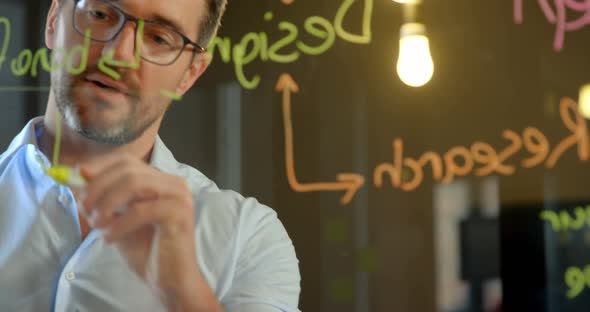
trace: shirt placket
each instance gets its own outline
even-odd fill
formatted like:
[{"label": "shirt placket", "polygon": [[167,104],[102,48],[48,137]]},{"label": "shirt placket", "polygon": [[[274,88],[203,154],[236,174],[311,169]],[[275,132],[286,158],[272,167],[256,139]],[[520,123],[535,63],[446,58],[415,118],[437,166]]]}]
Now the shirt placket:
[{"label": "shirt placket", "polygon": [[[91,247],[96,239],[96,234],[91,231],[84,241],[82,241],[71,256],[64,265],[59,277],[55,294],[55,302],[54,311],[66,311],[76,299],[71,296],[72,292],[72,287],[74,287],[79,275],[79,263],[81,254]],[[57,200],[59,204],[76,222],[78,231],[78,242],[81,238],[81,229],[78,217],[77,205],[73,194],[69,188],[63,185],[56,184],[58,188],[57,192]]]}]

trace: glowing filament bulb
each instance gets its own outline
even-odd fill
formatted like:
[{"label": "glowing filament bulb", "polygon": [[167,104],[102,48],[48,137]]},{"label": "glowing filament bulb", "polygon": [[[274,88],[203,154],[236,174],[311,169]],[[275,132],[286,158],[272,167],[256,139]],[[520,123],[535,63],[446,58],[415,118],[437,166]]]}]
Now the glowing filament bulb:
[{"label": "glowing filament bulb", "polygon": [[434,66],[429,47],[429,41],[426,35],[425,25],[417,23],[408,23],[403,25],[400,32],[399,55],[397,63],[397,73],[401,80],[406,84],[413,87],[419,87],[424,85],[430,81],[434,72]]},{"label": "glowing filament bulb", "polygon": [[579,105],[578,109],[580,113],[584,118],[589,119],[590,119],[590,84],[584,84],[580,89],[579,94],[578,105]]}]

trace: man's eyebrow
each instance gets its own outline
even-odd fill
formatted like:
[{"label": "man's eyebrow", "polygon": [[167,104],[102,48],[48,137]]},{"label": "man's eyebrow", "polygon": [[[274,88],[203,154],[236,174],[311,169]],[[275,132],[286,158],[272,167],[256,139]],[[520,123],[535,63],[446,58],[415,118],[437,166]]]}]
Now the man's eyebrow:
[{"label": "man's eyebrow", "polygon": [[[184,28],[179,24],[173,20],[162,15],[158,14],[152,14],[149,18],[145,18],[144,20],[150,22],[154,22],[170,27],[175,30],[179,32],[185,36],[187,36],[187,35]],[[117,0],[111,0],[111,3],[115,3],[117,2],[121,3],[123,1]]]},{"label": "man's eyebrow", "polygon": [[167,26],[179,32],[185,36],[187,36],[187,35],[183,27],[179,24],[173,20],[164,16],[157,14],[153,14],[144,20],[149,22],[153,22]]}]

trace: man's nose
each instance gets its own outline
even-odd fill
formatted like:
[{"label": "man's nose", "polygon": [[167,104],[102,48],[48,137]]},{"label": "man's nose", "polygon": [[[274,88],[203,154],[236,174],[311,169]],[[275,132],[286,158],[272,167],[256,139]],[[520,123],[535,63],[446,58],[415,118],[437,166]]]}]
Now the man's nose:
[{"label": "man's nose", "polygon": [[136,46],[136,29],[134,23],[125,23],[119,34],[111,41],[105,44],[103,48],[103,55],[108,54],[112,49],[113,53],[113,60],[120,62],[125,62],[131,64],[135,63],[135,56],[136,48],[141,48]]}]

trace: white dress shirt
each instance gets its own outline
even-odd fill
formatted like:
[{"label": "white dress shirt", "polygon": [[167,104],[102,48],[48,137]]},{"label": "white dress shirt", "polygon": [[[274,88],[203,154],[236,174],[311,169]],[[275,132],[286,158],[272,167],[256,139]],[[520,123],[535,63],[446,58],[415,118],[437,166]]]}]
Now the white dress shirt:
[{"label": "white dress shirt", "polygon": [[[93,229],[82,242],[77,205],[70,189],[57,183],[45,174],[42,168],[49,165],[47,157],[39,150],[37,142],[42,116],[31,120],[0,157],[0,311],[38,312],[43,311],[165,311],[143,280],[130,271],[113,245],[104,243],[99,232]],[[236,192],[221,190],[210,180],[194,168],[177,162],[158,136],[154,146],[150,164],[161,171],[184,178],[192,190],[195,213],[195,231],[197,259],[200,270],[219,301],[227,312],[239,311],[250,312],[297,311],[300,289],[300,275],[294,247],[284,227],[273,210],[252,198],[245,198]]]}]

